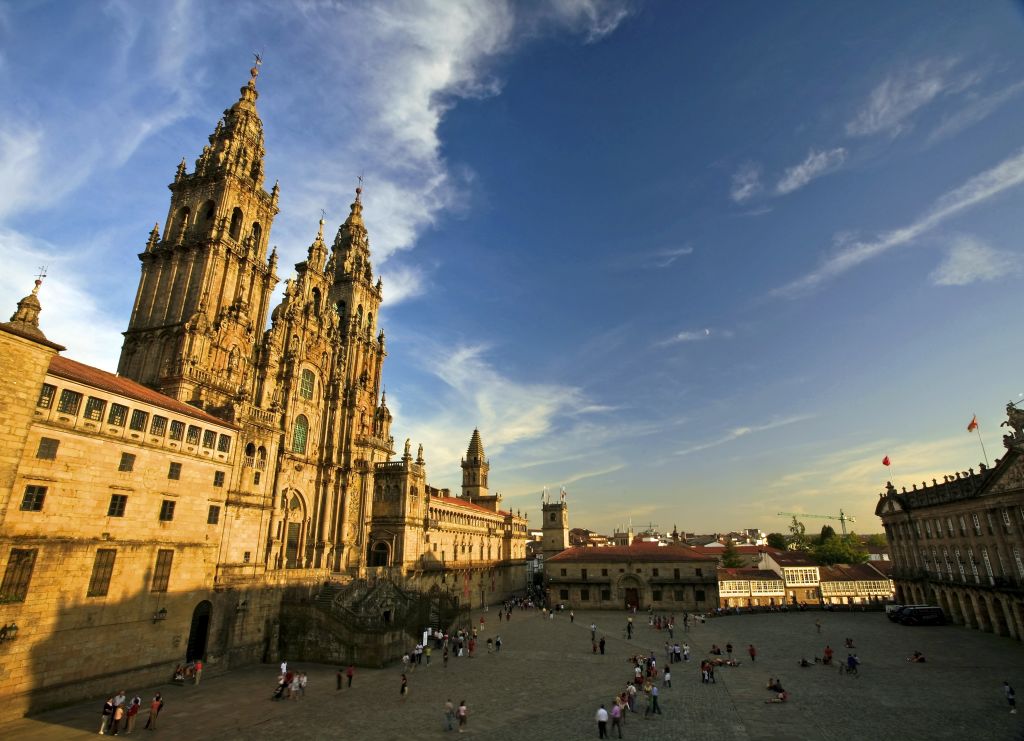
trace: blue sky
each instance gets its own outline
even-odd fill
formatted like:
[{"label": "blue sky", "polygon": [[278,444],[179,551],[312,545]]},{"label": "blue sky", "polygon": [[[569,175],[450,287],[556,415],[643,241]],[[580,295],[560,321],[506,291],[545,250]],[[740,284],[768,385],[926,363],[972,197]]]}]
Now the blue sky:
[{"label": "blue sky", "polygon": [[458,487],[460,455],[477,425],[492,463],[491,485],[536,521],[540,489],[568,487],[572,525],[607,531],[627,520],[701,532],[748,527],[784,529],[778,510],[853,514],[862,533],[881,530],[872,510],[887,477],[902,486],[976,466],[983,453],[965,427],[976,412],[990,459],[1000,456],[1003,407],[1024,393],[1016,326],[1024,261],[1019,226],[1024,207],[1024,13],[1019,3],[691,3],[566,0],[547,2],[301,2],[205,3],[181,2],[0,2],[0,297],[11,312],[39,264],[49,265],[41,326],[75,358],[113,371],[137,284],[139,253],[154,222],[166,219],[169,182],[182,155],[192,164],[222,111],[236,99],[256,49],[264,54],[258,106],[266,128],[268,181],[281,180],[281,211],[270,233],[284,271],[304,256],[323,207],[332,230],[345,217],[357,174],[365,173],[365,215],[387,302],[380,318],[390,345],[384,375],[396,438],[423,442],[433,485]]}]

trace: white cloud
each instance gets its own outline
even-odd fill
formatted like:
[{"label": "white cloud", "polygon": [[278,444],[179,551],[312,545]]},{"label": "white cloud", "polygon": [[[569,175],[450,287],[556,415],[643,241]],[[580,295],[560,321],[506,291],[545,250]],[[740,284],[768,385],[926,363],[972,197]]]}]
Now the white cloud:
[{"label": "white cloud", "polygon": [[927,143],[931,144],[954,135],[984,120],[1010,100],[1024,91],[1024,81],[1020,81],[988,95],[972,98],[964,107],[943,119],[928,136]]},{"label": "white cloud", "polygon": [[686,246],[682,247],[659,250],[651,254],[646,264],[648,267],[663,268],[668,267],[674,263],[681,257],[692,254],[694,250],[692,246]]},{"label": "white cloud", "polygon": [[994,249],[975,237],[965,236],[957,239],[949,250],[943,262],[931,273],[930,278],[935,285],[946,286],[961,286],[984,281],[989,281],[1021,273],[1021,256],[1008,251]]},{"label": "white cloud", "polygon": [[758,194],[762,188],[760,180],[761,172],[760,166],[754,163],[745,163],[733,175],[730,196],[735,203],[743,203]]},{"label": "white cloud", "polygon": [[390,266],[381,273],[381,278],[383,282],[384,296],[384,306],[389,307],[418,296],[425,291],[423,271],[405,266]]},{"label": "white cloud", "polygon": [[845,162],[847,153],[844,148],[840,147],[829,150],[822,151],[811,149],[805,159],[801,163],[786,170],[774,189],[778,195],[783,195],[790,193],[803,187],[816,178],[838,169]]},{"label": "white cloud", "polygon": [[908,225],[883,234],[873,240],[858,240],[844,245],[819,267],[798,279],[772,291],[770,295],[790,298],[805,294],[825,281],[838,276],[855,267],[894,248],[905,245],[954,216],[1024,182],[1024,148],[992,168],[973,177],[959,187],[940,196],[922,217]]},{"label": "white cloud", "polygon": [[864,105],[846,126],[846,134],[856,137],[886,133],[895,137],[911,128],[910,118],[920,109],[932,102],[936,97],[951,89],[960,90],[974,78],[953,80],[948,76],[956,64],[956,60],[922,62],[910,69],[889,75],[872,91]]},{"label": "white cloud", "polygon": [[711,328],[705,328],[698,330],[685,330],[680,332],[665,340],[656,343],[656,346],[665,346],[688,342],[704,341],[716,338],[732,338],[735,334],[730,330],[723,330]]},{"label": "white cloud", "polygon": [[713,440],[692,445],[677,451],[675,455],[683,456],[723,445],[749,435],[782,427],[811,419],[815,416],[808,414],[787,417],[757,426],[745,426],[736,428]]}]

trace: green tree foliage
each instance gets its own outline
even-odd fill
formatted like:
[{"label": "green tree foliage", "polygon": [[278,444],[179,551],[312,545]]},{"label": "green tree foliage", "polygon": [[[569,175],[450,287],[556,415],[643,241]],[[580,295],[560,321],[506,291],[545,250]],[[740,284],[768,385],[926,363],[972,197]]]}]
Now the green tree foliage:
[{"label": "green tree foliage", "polygon": [[786,536],[781,533],[770,533],[767,537],[767,545],[771,547],[783,550],[787,549],[788,543]]},{"label": "green tree foliage", "polygon": [[742,568],[745,564],[744,560],[737,550],[731,539],[726,545],[722,553],[721,562],[722,566],[726,568]]},{"label": "green tree foliage", "polygon": [[888,547],[888,540],[884,533],[879,534],[877,533],[863,536],[867,545],[881,548]]},{"label": "green tree foliage", "polygon": [[838,563],[851,564],[858,564],[867,561],[867,553],[859,537],[852,533],[845,536],[834,535],[813,548],[812,555],[819,564],[830,565]]},{"label": "green tree foliage", "polygon": [[793,516],[792,521],[789,527],[790,535],[787,542],[792,545],[798,550],[808,550],[811,544],[806,534],[806,529],[803,523],[797,520],[796,516]]},{"label": "green tree foliage", "polygon": [[836,535],[834,528],[827,524],[823,525],[818,540],[818,545],[823,544]]}]

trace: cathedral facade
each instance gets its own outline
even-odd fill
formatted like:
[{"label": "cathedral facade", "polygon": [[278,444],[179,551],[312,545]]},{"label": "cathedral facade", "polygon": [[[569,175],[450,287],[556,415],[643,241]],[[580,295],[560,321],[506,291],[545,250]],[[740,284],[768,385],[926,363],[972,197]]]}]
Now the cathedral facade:
[{"label": "cathedral facade", "polygon": [[381,378],[387,343],[378,320],[384,285],[373,269],[360,188],[333,240],[325,238],[323,221],[275,307],[270,299],[279,279],[276,252],[267,248],[280,194],[277,184],[265,190],[263,125],[256,111],[256,67],[236,102],[225,111],[190,173],[184,159],[176,171],[165,228],[154,227],[140,255],[141,276],[115,375],[65,358],[39,327],[39,282],[0,331],[0,364],[9,381],[0,392],[6,419],[0,435],[0,711],[6,718],[126,684],[164,679],[182,661],[202,658],[210,669],[274,658],[282,594],[387,575],[411,589],[445,588],[472,604],[498,601],[524,587],[527,522],[488,491],[489,466],[479,432],[474,429],[464,460],[461,493],[428,485],[424,451],[407,440],[398,458]]}]

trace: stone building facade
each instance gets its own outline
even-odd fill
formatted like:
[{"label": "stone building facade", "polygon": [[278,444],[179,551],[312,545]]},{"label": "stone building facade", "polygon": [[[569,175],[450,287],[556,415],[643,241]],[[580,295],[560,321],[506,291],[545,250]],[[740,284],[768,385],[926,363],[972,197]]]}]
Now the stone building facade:
[{"label": "stone building facade", "polygon": [[116,375],[71,360],[39,329],[39,282],[0,331],[0,410],[0,698],[0,720],[125,685],[162,680],[182,661],[203,658],[209,671],[277,656],[282,603],[310,600],[324,586],[399,580],[404,591],[441,588],[464,601],[495,602],[525,587],[526,519],[500,508],[500,496],[488,494],[488,462],[477,430],[465,455],[461,494],[430,486],[422,445],[414,459],[409,440],[397,461],[381,376],[387,347],[377,319],[383,295],[382,280],[374,275],[359,190],[332,242],[325,241],[323,222],[275,308],[270,296],[278,280],[276,252],[266,253],[280,188],[264,189],[262,124],[256,110],[256,67],[237,101],[225,111],[190,173],[184,160],[175,173],[165,229],[154,228],[140,256],[141,276]]},{"label": "stone building facade", "polygon": [[1003,437],[1007,453],[992,466],[985,466],[944,476],[942,482],[934,481],[898,491],[890,483],[875,508],[882,521],[890,546],[897,602],[940,605],[954,623],[1020,640],[1024,639],[1024,413],[1011,404],[1007,408],[1009,433]]}]

